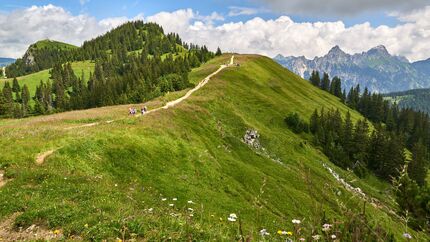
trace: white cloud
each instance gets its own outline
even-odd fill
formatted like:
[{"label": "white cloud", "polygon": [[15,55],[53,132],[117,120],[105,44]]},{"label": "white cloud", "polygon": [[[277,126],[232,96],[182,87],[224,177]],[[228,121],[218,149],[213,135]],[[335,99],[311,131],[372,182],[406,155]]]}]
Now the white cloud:
[{"label": "white cloud", "polygon": [[430,57],[430,13],[430,6],[421,10],[397,16],[401,23],[393,27],[382,25],[374,28],[368,22],[348,27],[341,21],[333,22],[299,23],[295,22],[286,16],[273,20],[264,20],[257,17],[245,22],[231,22],[218,25],[201,22],[194,12],[190,9],[177,11],[169,13],[160,13],[147,19],[160,23],[168,32],[178,32],[185,41],[206,45],[214,51],[218,45],[224,50],[242,53],[255,53],[272,56],[280,53],[286,55],[303,55],[309,58],[326,54],[334,45],[339,45],[346,51],[352,53],[364,51],[383,43],[392,54],[405,56],[412,61]]},{"label": "white cloud", "polygon": [[[185,9],[172,12],[162,12],[145,18],[141,14],[134,18],[161,24],[166,32],[178,32],[184,41],[207,46],[214,51],[219,45],[223,50],[241,53],[254,53],[273,56],[279,53],[286,55],[304,55],[309,58],[326,54],[331,47],[338,45],[347,52],[352,53],[364,51],[381,44],[385,45],[392,54],[403,55],[412,60],[424,59],[430,57],[430,6],[417,11],[395,15],[401,23],[393,27],[384,26],[372,27],[368,22],[348,27],[341,21],[333,22],[297,23],[287,16],[283,16],[273,20],[264,20],[257,17],[245,22],[224,22],[224,17],[215,12],[207,16],[201,15],[191,9]],[[20,57],[31,43],[47,38],[66,42],[77,45],[127,21],[132,19],[124,17],[110,18],[99,21],[90,16],[84,15],[75,16],[61,8],[51,5],[40,7],[34,7],[5,14],[0,13],[0,57]]]},{"label": "white cloud", "polygon": [[[51,39],[65,42],[77,45],[81,45],[83,41],[93,38],[107,31],[108,30],[121,24],[129,20],[126,18],[112,18],[99,21],[92,17],[87,15],[73,15],[62,8],[52,5],[44,6],[33,6],[29,8],[17,10],[9,13],[0,13],[0,56],[5,57],[12,57],[16,58],[22,56],[29,45],[43,39]],[[140,14],[137,18],[144,18]]]},{"label": "white cloud", "polygon": [[79,0],[79,1],[81,5],[85,5],[87,3],[91,1],[89,0]]},{"label": "white cloud", "polygon": [[270,7],[273,11],[288,14],[298,14],[310,16],[327,16],[331,17],[336,16],[347,16],[360,14],[373,11],[404,11],[421,8],[429,4],[428,0],[348,0],[326,0],[324,1],[308,0],[257,0]]}]

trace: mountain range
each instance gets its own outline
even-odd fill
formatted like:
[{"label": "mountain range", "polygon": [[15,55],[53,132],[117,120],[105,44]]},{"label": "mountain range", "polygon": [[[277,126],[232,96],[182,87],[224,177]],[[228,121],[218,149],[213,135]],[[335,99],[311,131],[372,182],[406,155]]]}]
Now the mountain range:
[{"label": "mountain range", "polygon": [[312,71],[315,70],[328,73],[331,77],[338,76],[343,80],[343,87],[347,90],[358,84],[362,87],[367,87],[370,91],[381,93],[395,92],[430,87],[430,59],[412,63],[406,57],[390,55],[385,46],[381,45],[371,49],[366,52],[358,53],[352,55],[345,52],[338,46],[333,47],[325,56],[315,57],[312,61],[303,56],[298,57],[277,55],[274,60],[290,70],[304,78],[308,79]]},{"label": "mountain range", "polygon": [[15,59],[9,58],[4,58],[0,57],[0,67],[3,67],[7,65],[15,62]]}]

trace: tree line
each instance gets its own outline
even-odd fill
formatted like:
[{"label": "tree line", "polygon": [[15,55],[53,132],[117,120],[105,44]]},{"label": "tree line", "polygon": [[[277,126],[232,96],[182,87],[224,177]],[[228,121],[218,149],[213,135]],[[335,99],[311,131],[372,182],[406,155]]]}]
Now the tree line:
[{"label": "tree line", "polygon": [[47,47],[37,48],[30,47],[30,51],[33,61],[30,62],[26,59],[21,58],[6,68],[7,77],[16,77],[51,68],[57,64],[63,64],[67,62],[90,60],[107,59],[111,58],[114,53],[119,53],[126,55],[130,52],[144,52],[144,56],[161,56],[168,53],[179,54],[185,51],[193,53],[191,62],[196,65],[203,63],[213,57],[213,53],[209,51],[206,46],[201,47],[193,44],[189,44],[182,41],[178,34],[173,33],[165,34],[163,28],[157,24],[153,23],[145,23],[142,21],[135,21],[126,23],[112,30],[101,36],[85,42],[80,48],[72,49]]},{"label": "tree line", "polygon": [[[0,116],[7,117],[22,117],[31,114],[35,115],[120,104],[144,102],[169,92],[181,90],[192,86],[188,78],[188,74],[192,68],[197,67],[215,56],[222,54],[219,47],[216,54],[212,53],[204,46],[199,46],[191,44],[184,44],[177,34],[164,35],[161,27],[155,24],[145,24],[140,21],[128,23],[92,41],[84,43],[82,58],[95,58],[95,68],[87,82],[83,74],[78,76],[74,72],[70,63],[55,63],[50,71],[50,78],[46,80],[41,80],[33,97],[34,106],[30,107],[28,102],[29,98],[22,100],[18,96],[28,96],[28,88],[24,86],[26,93],[22,94],[9,95],[10,84],[6,82],[3,88],[3,97],[0,101],[0,105],[4,107],[0,112]],[[129,51],[140,47],[139,52],[133,53]],[[13,84],[20,88],[15,77]],[[101,50],[109,48],[109,52]]]},{"label": "tree line", "polygon": [[[391,104],[380,94],[369,92],[366,87],[362,92],[359,85],[352,87],[346,95],[345,90],[341,91],[341,80],[336,77],[330,80],[328,74],[324,73],[322,79],[317,71],[313,71],[310,80],[312,84],[340,98],[341,102],[358,111],[366,118],[353,123],[349,112],[343,118],[339,110],[315,110],[308,123],[296,114],[289,114],[285,120],[295,133],[309,132],[313,134],[315,144],[321,147],[326,156],[335,164],[345,169],[352,169],[358,176],[363,177],[370,171],[382,179],[396,184],[396,199],[400,206],[402,215],[412,215],[412,227],[429,230],[430,206],[430,189],[426,179],[430,162],[429,156],[430,140],[430,119],[428,114],[407,108],[401,108],[396,104]],[[372,123],[375,128],[371,129],[368,120]]]}]

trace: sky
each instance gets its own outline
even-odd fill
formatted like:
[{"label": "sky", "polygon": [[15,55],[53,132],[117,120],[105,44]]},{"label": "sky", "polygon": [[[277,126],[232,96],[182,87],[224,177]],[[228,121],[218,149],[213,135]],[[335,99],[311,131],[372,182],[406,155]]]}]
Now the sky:
[{"label": "sky", "polygon": [[262,54],[272,57],[278,54],[312,57],[325,55],[333,46],[337,45],[350,54],[365,51],[377,45],[385,45],[390,53],[407,57],[411,61],[426,59],[430,56],[430,0],[364,0],[356,1],[334,0],[317,1],[313,0],[180,0],[159,0],[155,1],[137,0],[108,1],[98,0],[0,0],[0,56],[17,58],[22,56],[30,44],[42,39],[52,39],[78,45],[107,31],[127,21],[140,20],[158,23],[163,26],[166,32],[177,32],[185,41],[207,46],[214,51],[218,46],[225,51]]}]

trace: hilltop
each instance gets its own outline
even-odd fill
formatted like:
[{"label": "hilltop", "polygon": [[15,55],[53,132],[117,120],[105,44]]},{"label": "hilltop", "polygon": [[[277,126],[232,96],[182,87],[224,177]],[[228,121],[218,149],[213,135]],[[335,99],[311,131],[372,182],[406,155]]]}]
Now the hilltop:
[{"label": "hilltop", "polygon": [[430,87],[430,78],[425,71],[428,61],[411,63],[404,57],[391,55],[385,47],[381,45],[373,48],[365,52],[353,54],[346,53],[338,46],[333,47],[326,56],[316,57],[312,60],[303,57],[286,57],[279,55],[274,58],[280,64],[297,74],[307,79],[310,77],[312,71],[316,70],[322,73],[326,72],[332,77],[337,76],[343,80],[343,86],[347,91],[358,84],[363,88],[366,87],[373,92],[384,93],[402,91],[413,89]]},{"label": "hilltop", "polygon": [[[6,152],[0,152],[0,171],[4,176],[3,185],[0,189],[0,221],[10,221],[1,224],[0,235],[12,225],[16,230],[10,235],[35,240],[31,233],[19,233],[17,228],[31,228],[49,236],[98,240],[106,239],[179,240],[183,239],[229,241],[238,240],[242,234],[245,238],[259,239],[263,230],[270,234],[267,238],[274,241],[285,241],[288,231],[293,231],[292,238],[299,238],[297,225],[302,228],[300,233],[309,241],[312,235],[330,236],[320,230],[324,223],[336,224],[333,231],[352,225],[360,229],[367,239],[389,240],[394,239],[401,240],[404,232],[410,232],[415,239],[424,241],[429,239],[427,235],[409,230],[405,231],[405,223],[395,214],[396,207],[390,185],[370,175],[362,179],[333,165],[321,151],[311,143],[309,134],[296,134],[285,125],[284,118],[291,111],[308,120],[316,108],[338,108],[343,117],[349,111],[354,121],[364,118],[360,114],[341,103],[339,99],[313,86],[268,58],[254,55],[235,55],[235,62],[241,66],[226,68],[209,80],[207,84],[177,106],[136,117],[127,115],[128,105],[99,108],[16,120],[4,120],[0,121],[1,146]],[[209,61],[191,72],[188,79],[195,85],[230,60],[231,55],[224,55]],[[171,92],[144,104],[153,110],[183,95],[185,91]],[[243,141],[249,131],[257,131],[258,146],[250,146]],[[290,223],[300,219],[301,224]]]}]

